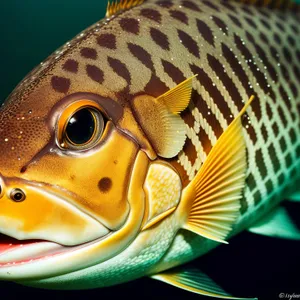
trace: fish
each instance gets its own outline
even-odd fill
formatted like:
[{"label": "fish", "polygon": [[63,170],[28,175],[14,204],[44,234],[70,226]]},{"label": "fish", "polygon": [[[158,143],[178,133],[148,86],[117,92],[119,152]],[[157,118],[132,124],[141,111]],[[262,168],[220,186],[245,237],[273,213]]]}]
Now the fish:
[{"label": "fish", "polygon": [[14,281],[31,286],[60,289],[77,289],[109,286],[147,276],[193,292],[216,297],[232,298],[202,272],[182,265],[208,252],[244,229],[267,235],[299,239],[299,232],[280,203],[284,198],[299,200],[299,114],[299,13],[296,8],[278,7],[271,1],[260,7],[254,3],[243,3],[231,1],[148,1],[123,1],[109,3],[106,17],[70,41],[25,78],[5,102],[0,111],[1,166],[0,259],[0,279]]}]

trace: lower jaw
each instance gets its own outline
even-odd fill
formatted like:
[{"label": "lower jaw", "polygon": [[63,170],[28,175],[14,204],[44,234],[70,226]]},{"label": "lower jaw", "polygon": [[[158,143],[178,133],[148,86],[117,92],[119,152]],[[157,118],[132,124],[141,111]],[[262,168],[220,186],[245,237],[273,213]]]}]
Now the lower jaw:
[{"label": "lower jaw", "polygon": [[105,236],[100,238],[83,244],[72,246],[63,246],[59,244],[49,241],[37,240],[26,240],[22,241],[0,234],[0,270],[4,267],[16,267],[27,264],[34,263],[45,260],[73,251],[77,250],[98,242],[107,237],[109,234]]}]

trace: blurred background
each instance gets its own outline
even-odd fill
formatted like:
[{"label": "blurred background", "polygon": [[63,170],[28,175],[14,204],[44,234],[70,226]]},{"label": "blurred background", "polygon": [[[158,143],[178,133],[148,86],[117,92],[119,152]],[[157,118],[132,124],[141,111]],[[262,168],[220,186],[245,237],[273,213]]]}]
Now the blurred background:
[{"label": "blurred background", "polygon": [[[68,40],[85,28],[105,16],[106,0],[53,0],[49,1],[27,0],[0,1],[0,102],[3,102],[19,81],[35,66]],[[236,296],[245,297],[255,296],[261,299],[280,299],[279,293],[300,294],[300,242],[283,240],[259,236],[245,232],[231,240],[229,245],[222,245],[207,255],[193,262],[192,265],[198,267],[205,272],[227,291]],[[209,298],[190,293],[147,278],[125,284],[108,288],[83,291],[49,291],[30,288],[7,282],[0,282],[0,299],[34,298],[73,299],[115,299],[119,297],[135,299],[192,299],[209,299]],[[300,227],[300,206],[294,203],[286,202],[284,203],[297,223]]]}]

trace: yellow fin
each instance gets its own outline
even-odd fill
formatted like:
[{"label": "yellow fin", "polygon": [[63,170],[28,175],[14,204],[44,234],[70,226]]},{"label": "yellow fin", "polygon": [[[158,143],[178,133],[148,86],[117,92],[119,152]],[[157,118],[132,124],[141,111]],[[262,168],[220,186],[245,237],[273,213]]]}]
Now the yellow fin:
[{"label": "yellow fin", "polygon": [[195,293],[202,295],[224,299],[250,299],[258,299],[256,298],[238,298],[234,297],[227,293],[211,279],[205,274],[199,270],[192,268],[183,267],[179,267],[160,273],[161,274],[152,275],[151,278],[161,281],[182,289]]},{"label": "yellow fin", "polygon": [[137,119],[142,128],[155,151],[160,157],[169,158],[175,157],[183,148],[186,138],[186,129],[184,121],[179,116],[172,113],[168,110],[164,104],[157,102],[155,98],[146,95],[136,96],[133,102],[133,107]]},{"label": "yellow fin", "polygon": [[156,99],[153,97],[146,95],[141,95],[134,98],[133,103],[133,108],[136,114],[137,120],[141,126],[154,149],[159,156],[165,158],[171,158],[176,156],[183,148],[186,138],[186,126],[183,120],[178,114],[186,108],[190,101],[192,89],[192,79],[196,77],[193,76],[186,80]]},{"label": "yellow fin", "polygon": [[191,77],[182,82],[172,89],[168,91],[164,94],[155,99],[159,102],[164,104],[172,113],[177,114],[181,113],[182,111],[186,109],[189,104],[191,98],[192,88],[192,83],[193,79],[198,75],[195,75]]},{"label": "yellow fin", "polygon": [[110,17],[120,12],[121,11],[126,10],[139,5],[143,3],[145,1],[143,0],[111,0],[113,1],[108,1],[106,13],[106,17]]},{"label": "yellow fin", "polygon": [[215,241],[226,243],[225,239],[239,215],[240,201],[245,183],[246,159],[246,147],[242,129],[241,117],[254,98],[254,96],[252,96],[239,114],[220,137],[212,149],[200,170],[192,181],[183,192],[183,200],[186,205],[184,208],[189,213],[186,224],[182,227],[200,235]]}]

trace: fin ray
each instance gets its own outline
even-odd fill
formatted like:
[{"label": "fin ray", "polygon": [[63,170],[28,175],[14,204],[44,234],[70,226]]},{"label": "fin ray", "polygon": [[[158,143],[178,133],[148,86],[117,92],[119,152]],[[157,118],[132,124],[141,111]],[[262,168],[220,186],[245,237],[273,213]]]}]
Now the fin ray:
[{"label": "fin ray", "polygon": [[[220,242],[225,242],[224,240],[230,231],[235,221],[239,217],[240,201],[242,195],[242,191],[245,185],[246,169],[246,146],[242,128],[241,117],[253,100],[253,95],[238,115],[224,132],[210,152],[207,158],[195,177],[189,185],[183,192],[183,201],[186,201],[190,206],[185,208],[189,213],[187,220],[183,228],[194,232],[207,238]],[[210,215],[217,216],[217,218],[211,219],[210,226],[207,220],[201,218],[201,216],[208,216]],[[236,162],[233,165],[232,161]]]},{"label": "fin ray", "polygon": [[[151,278],[161,281],[182,289],[195,293],[206,296],[214,297],[224,299],[238,299],[242,300],[251,298],[238,298],[234,297],[227,293],[210,278],[205,274],[199,270],[192,268],[183,267],[179,267],[160,273],[161,274],[152,275]],[[256,299],[255,297],[250,299]]]}]

